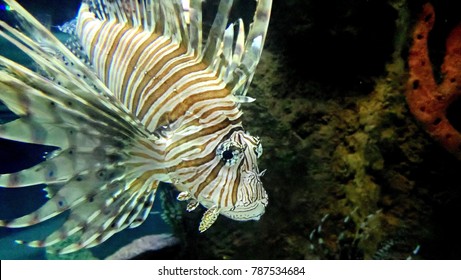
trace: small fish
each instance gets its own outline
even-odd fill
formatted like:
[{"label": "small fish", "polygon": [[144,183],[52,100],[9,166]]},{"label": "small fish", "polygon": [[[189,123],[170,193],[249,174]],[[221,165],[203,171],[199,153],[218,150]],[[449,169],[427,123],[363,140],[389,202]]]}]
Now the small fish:
[{"label": "small fish", "polygon": [[56,253],[67,253],[98,245],[125,228],[138,226],[147,218],[155,199],[157,187],[161,181],[171,183],[181,192],[180,199],[190,201],[188,210],[192,211],[200,204],[207,208],[199,227],[200,232],[207,230],[221,214],[235,220],[259,220],[269,201],[262,184],[257,159],[262,153],[261,140],[243,130],[241,104],[255,100],[245,96],[260,58],[267,31],[272,0],[257,1],[254,19],[247,33],[241,19],[228,25],[228,20],[233,0],[221,0],[207,39],[202,39],[202,0],[87,0],[82,3],[74,27],[79,43],[69,50],[32,16],[14,0],[2,0],[17,20],[18,29],[0,20],[0,36],[8,40],[34,60],[39,69],[35,72],[0,55],[0,100],[20,118],[0,126],[0,138],[58,147],[44,161],[28,169],[0,176],[0,187],[14,188],[45,184],[49,200],[38,210],[17,219],[0,221],[0,226],[15,228],[34,225],[67,211],[69,215],[65,223],[56,231],[43,240],[17,242],[34,247],[48,247],[77,234],[79,240]]}]

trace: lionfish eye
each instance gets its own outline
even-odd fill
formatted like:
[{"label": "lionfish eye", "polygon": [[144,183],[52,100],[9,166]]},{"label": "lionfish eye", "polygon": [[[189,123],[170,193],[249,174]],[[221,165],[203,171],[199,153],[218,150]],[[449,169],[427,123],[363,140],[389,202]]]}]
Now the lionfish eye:
[{"label": "lionfish eye", "polygon": [[217,156],[222,160],[224,161],[227,166],[231,166],[238,162],[243,156],[243,152],[244,148],[239,144],[233,141],[229,140],[222,142],[218,147],[216,151]]},{"label": "lionfish eye", "polygon": [[232,151],[230,150],[225,150],[222,154],[222,158],[227,161],[227,160],[231,160],[233,157],[234,156]]}]

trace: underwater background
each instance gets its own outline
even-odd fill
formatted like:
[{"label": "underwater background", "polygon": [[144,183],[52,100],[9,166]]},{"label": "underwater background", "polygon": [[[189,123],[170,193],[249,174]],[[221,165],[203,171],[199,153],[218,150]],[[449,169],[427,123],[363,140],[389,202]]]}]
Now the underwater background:
[{"label": "underwater background", "polygon": [[[48,235],[65,219],[61,216],[36,226],[24,229],[0,228],[0,259],[103,259],[134,241],[146,236],[159,242],[134,258],[193,259],[461,259],[461,245],[458,232],[454,229],[461,213],[461,161],[430,136],[410,111],[407,101],[409,73],[409,54],[413,41],[413,31],[427,0],[274,0],[268,38],[262,58],[248,94],[257,101],[243,106],[244,122],[250,132],[261,137],[265,151],[259,163],[261,169],[269,169],[262,179],[269,196],[269,205],[260,221],[241,223],[222,217],[205,233],[199,234],[197,227],[205,209],[191,213],[185,213],[185,203],[174,201],[177,193],[165,184],[148,220],[140,227],[123,231],[97,247],[67,255],[49,255],[42,249],[29,248],[15,243],[16,239],[34,239]],[[461,1],[434,0],[435,24],[429,35],[428,48],[435,80],[442,83],[444,77],[440,68],[445,56],[445,42],[450,33],[461,21]],[[0,139],[0,173],[9,173],[32,166],[41,160],[52,148]],[[30,189],[0,189],[0,220],[17,217],[39,207],[46,199],[41,185]],[[64,36],[55,27],[75,17],[80,0],[17,1],[60,36]],[[455,128],[461,131],[461,105],[455,98],[448,108],[446,117]],[[27,57],[0,39],[0,54],[28,64]],[[0,123],[11,121],[15,117],[0,104]],[[0,9],[0,19],[4,20],[4,11]]]}]

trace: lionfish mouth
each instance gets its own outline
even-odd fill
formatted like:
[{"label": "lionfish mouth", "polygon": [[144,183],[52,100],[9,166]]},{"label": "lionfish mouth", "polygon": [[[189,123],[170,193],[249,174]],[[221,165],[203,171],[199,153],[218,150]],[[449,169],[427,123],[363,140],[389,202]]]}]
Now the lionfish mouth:
[{"label": "lionfish mouth", "polygon": [[265,208],[267,205],[267,200],[263,201],[262,200],[260,201],[254,202],[248,205],[243,209],[239,209],[239,207],[234,208],[233,210],[229,211],[222,210],[221,213],[223,215],[234,220],[243,221],[255,220],[259,220],[261,217],[265,212]]}]

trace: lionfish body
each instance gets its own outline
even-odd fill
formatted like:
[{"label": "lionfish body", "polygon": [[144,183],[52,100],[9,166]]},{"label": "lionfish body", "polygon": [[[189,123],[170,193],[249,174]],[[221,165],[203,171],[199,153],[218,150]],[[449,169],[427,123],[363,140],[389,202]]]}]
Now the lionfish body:
[{"label": "lionfish body", "polygon": [[95,246],[123,229],[140,225],[147,217],[153,204],[157,187],[161,181],[171,183],[181,192],[177,199],[189,201],[187,209],[191,211],[200,204],[207,208],[199,228],[203,232],[222,214],[236,220],[260,219],[268,200],[260,179],[264,172],[258,171],[257,158],[263,153],[259,139],[246,133],[242,127],[240,103],[253,101],[245,95],[261,54],[271,7],[271,0],[258,0],[254,20],[246,36],[242,19],[228,25],[228,17],[233,1],[221,0],[206,42],[202,42],[202,0],[181,1],[177,0],[85,0],[78,14],[75,32],[82,47],[74,52],[84,54],[91,66],[79,59],[15,1],[3,0],[18,19],[21,32],[0,21],[0,34],[29,55],[41,69],[39,74],[0,56],[0,100],[20,118],[0,126],[0,138],[59,147],[38,165],[19,172],[0,176],[0,186],[10,188],[44,184],[50,198],[39,210],[14,220],[0,221],[0,225],[10,227],[25,227],[47,220],[65,211],[71,212],[63,226],[44,240],[26,242],[31,246],[40,247],[53,245],[73,235],[79,235],[78,242],[62,249],[60,254]]}]

